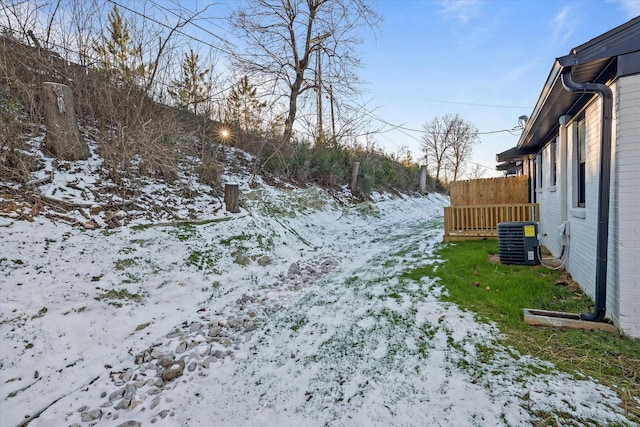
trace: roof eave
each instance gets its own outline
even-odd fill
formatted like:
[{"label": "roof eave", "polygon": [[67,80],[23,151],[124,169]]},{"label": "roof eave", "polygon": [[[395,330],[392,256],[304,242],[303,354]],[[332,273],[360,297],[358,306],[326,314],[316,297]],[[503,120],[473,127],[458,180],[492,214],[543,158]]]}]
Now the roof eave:
[{"label": "roof eave", "polygon": [[551,94],[557,86],[563,68],[558,61],[554,61],[552,68],[548,76],[542,91],[534,108],[525,126],[516,146],[521,149],[527,146],[533,136],[531,132],[536,126],[543,110]]},{"label": "roof eave", "polygon": [[530,152],[539,150],[558,127],[557,119],[567,113],[558,111],[562,105],[569,110],[587,101],[589,97],[583,94],[565,92],[560,76],[564,68],[571,67],[573,75],[579,79],[595,79],[607,73],[608,68],[614,58],[628,53],[640,51],[640,16],[587,42],[572,49],[569,54],[555,59],[554,63],[533,111],[518,141],[517,146],[520,150]]}]

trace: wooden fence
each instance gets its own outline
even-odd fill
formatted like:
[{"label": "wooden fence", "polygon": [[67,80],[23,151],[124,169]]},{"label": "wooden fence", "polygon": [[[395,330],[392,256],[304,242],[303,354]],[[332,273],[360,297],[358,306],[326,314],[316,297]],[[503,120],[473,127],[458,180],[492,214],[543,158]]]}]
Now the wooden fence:
[{"label": "wooden fence", "polygon": [[444,241],[475,239],[497,238],[497,226],[499,222],[522,221],[539,221],[539,204],[521,203],[516,204],[477,205],[473,206],[450,206],[444,208]]},{"label": "wooden fence", "polygon": [[512,177],[504,177],[474,180],[459,181],[451,183],[449,187],[450,191],[451,206],[468,206],[491,205],[514,204],[529,203],[528,179],[527,175]]}]

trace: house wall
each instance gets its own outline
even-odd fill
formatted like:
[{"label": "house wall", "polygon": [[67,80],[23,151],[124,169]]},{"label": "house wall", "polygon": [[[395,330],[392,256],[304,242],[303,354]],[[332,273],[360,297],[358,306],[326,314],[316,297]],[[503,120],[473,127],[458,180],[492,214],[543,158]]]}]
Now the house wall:
[{"label": "house wall", "polygon": [[[566,219],[569,223],[570,230],[569,243],[569,255],[566,265],[567,270],[589,296],[595,297],[595,283],[598,188],[600,157],[600,100],[595,95],[584,111],[570,119],[567,125],[566,134],[566,164],[562,165],[566,170],[566,186],[563,192],[567,208],[567,214]],[[577,134],[578,122],[583,116],[586,121],[586,174],[585,185],[586,189],[585,204],[583,208],[577,206]]]},{"label": "house wall", "polygon": [[[550,143],[544,147],[542,157],[542,187],[536,189],[536,197],[540,205],[540,229],[541,241],[555,256],[559,256],[562,248],[562,238],[558,228],[563,221],[569,221],[569,254],[565,267],[588,295],[595,297],[596,256],[598,212],[598,195],[600,164],[600,136],[601,100],[595,95],[582,113],[568,119],[566,127],[561,125],[557,137],[557,179],[555,187],[550,185],[551,167]],[[613,85],[614,98],[610,214],[607,283],[607,316],[628,335],[640,338],[640,191],[640,75],[619,78]],[[577,206],[577,169],[576,160],[577,123],[583,116],[586,121],[586,199],[584,208]]]},{"label": "house wall", "polygon": [[[559,144],[554,144],[555,138],[542,149],[542,160],[538,173],[542,175],[542,185],[536,189],[536,197],[541,208],[540,213],[539,233],[544,246],[556,257],[560,256],[562,249],[562,236],[559,231],[559,227],[563,220],[561,213],[561,197],[562,193],[559,178],[560,163],[559,148]],[[551,175],[552,169],[552,158],[551,150],[556,149],[556,164],[557,168],[556,179],[556,184],[552,185]]]},{"label": "house wall", "polygon": [[616,221],[613,225],[612,233],[617,239],[616,264],[618,273],[615,279],[619,286],[616,304],[619,316],[616,322],[624,332],[631,336],[640,337],[640,190],[640,119],[640,74],[620,78],[616,85],[616,96],[614,105],[616,124],[614,128],[614,136],[616,141],[615,154],[615,166],[612,182],[614,189],[612,203],[616,207],[615,212]]}]

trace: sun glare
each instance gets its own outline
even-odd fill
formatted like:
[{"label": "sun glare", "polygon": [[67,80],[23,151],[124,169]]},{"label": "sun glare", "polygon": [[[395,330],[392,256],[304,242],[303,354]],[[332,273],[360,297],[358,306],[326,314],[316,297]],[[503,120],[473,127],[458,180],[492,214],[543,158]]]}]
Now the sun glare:
[{"label": "sun glare", "polygon": [[219,138],[223,141],[228,141],[231,137],[232,135],[230,129],[226,128],[227,127],[223,127],[218,130],[218,132]]}]

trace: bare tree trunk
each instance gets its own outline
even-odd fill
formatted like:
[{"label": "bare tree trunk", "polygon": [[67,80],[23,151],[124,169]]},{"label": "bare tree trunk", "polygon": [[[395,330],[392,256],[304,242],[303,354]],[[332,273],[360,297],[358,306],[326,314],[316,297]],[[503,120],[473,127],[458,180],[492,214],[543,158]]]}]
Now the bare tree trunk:
[{"label": "bare tree trunk", "polygon": [[294,124],[297,112],[297,99],[301,92],[302,85],[304,81],[304,69],[306,68],[308,61],[308,55],[306,55],[296,72],[296,78],[290,89],[289,100],[289,109],[287,118],[285,121],[285,127],[283,135],[283,144],[289,143],[291,138],[293,125]]},{"label": "bare tree trunk", "polygon": [[53,82],[45,82],[43,85],[44,113],[47,132],[44,142],[44,148],[57,158],[63,160],[84,160],[90,157],[90,153],[89,148],[80,135],[75,109],[72,92],[68,86]]},{"label": "bare tree trunk", "polygon": [[293,89],[289,99],[289,108],[288,115],[285,121],[282,143],[285,144],[289,143],[291,138],[293,125],[295,119],[297,107],[297,94],[293,95]]}]

